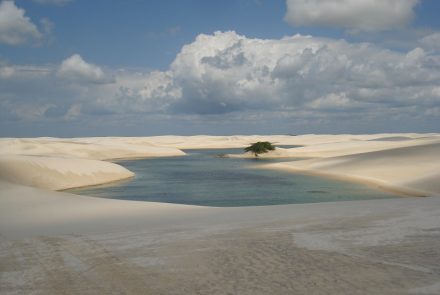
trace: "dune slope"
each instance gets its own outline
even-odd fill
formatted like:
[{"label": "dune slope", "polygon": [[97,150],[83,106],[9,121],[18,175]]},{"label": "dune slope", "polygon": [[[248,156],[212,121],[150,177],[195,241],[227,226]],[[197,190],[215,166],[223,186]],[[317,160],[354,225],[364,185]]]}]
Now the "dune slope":
[{"label": "dune slope", "polygon": [[440,188],[438,178],[440,174],[440,143],[435,142],[377,151],[345,155],[344,156],[321,158],[272,164],[263,166],[267,168],[292,170],[293,171],[340,177],[348,179],[373,183],[388,188],[420,195],[440,196]]},{"label": "dune slope", "polygon": [[76,187],[100,184],[119,180],[132,177],[134,174],[125,168],[119,165],[107,162],[95,160],[72,158],[55,157],[33,156],[21,156],[11,155],[9,156],[0,156],[0,179],[19,184],[53,190],[59,190]]},{"label": "dune slope", "polygon": [[133,177],[134,174],[121,166],[103,160],[173,156],[182,156],[186,154],[177,148],[158,146],[142,138],[135,139],[131,138],[116,138],[107,137],[103,138],[66,139],[56,138],[10,139],[0,139],[0,180],[8,181],[19,184],[54,190],[101,184]]}]

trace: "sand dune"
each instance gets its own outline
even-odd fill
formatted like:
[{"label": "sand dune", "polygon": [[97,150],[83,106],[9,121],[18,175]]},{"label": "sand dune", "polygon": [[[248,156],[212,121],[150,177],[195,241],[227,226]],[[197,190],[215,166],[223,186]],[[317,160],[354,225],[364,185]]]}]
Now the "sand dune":
[{"label": "sand dune", "polygon": [[182,149],[203,148],[224,148],[245,147],[252,143],[259,141],[269,141],[278,145],[302,145],[306,146],[313,145],[318,145],[326,143],[332,143],[358,141],[379,140],[383,138],[386,142],[387,138],[400,137],[411,139],[422,139],[439,138],[439,134],[430,133],[428,134],[404,133],[400,134],[385,134],[355,135],[346,134],[338,135],[317,135],[313,134],[305,135],[255,135],[249,136],[245,135],[225,136],[209,136],[205,135],[193,136],[158,136],[148,137],[148,141],[158,145],[178,148]]},{"label": "sand dune", "polygon": [[[375,134],[373,135],[309,135],[291,136],[287,135],[269,136],[186,136],[126,137],[106,137],[63,139],[59,138],[0,139],[0,179],[26,185],[55,190],[104,183],[129,177],[133,174],[123,167],[100,160],[171,156],[181,156],[185,154],[180,148],[216,148],[243,147],[257,141],[269,141],[279,145],[302,145],[296,148],[278,148],[274,151],[260,156],[264,157],[280,157],[313,158],[312,160],[272,166],[311,172],[345,177],[349,176],[358,180],[370,181],[409,191],[414,190],[430,195],[439,193],[435,180],[438,172],[437,168],[440,138],[439,134]],[[230,157],[253,157],[250,153]],[[327,160],[320,161],[319,157]]]},{"label": "sand dune", "polygon": [[425,142],[423,141],[404,147],[384,149],[379,151],[358,153],[335,157],[320,158],[314,159],[272,164],[264,166],[266,168],[285,169],[300,172],[304,172],[332,176],[364,182],[372,183],[387,188],[420,195],[436,196],[440,196],[440,188],[438,175],[440,175],[440,142],[436,141],[432,141]]},{"label": "sand dune", "polygon": [[97,138],[75,139],[45,138],[36,138],[34,139],[0,139],[0,179],[20,184],[55,190],[101,184],[131,177],[135,174],[121,166],[101,160],[174,156],[182,156],[186,154],[177,148],[158,146],[142,138],[135,139],[125,138]]},{"label": "sand dune", "polygon": [[[380,139],[372,141],[366,140],[342,141],[317,144],[309,144],[304,146],[292,148],[284,148],[278,147],[273,151],[271,151],[258,155],[262,158],[324,158],[341,156],[346,155],[351,155],[376,151],[387,150],[403,147],[414,146],[420,146],[428,144],[440,142],[440,137],[431,137],[418,139],[409,138],[404,140],[395,141],[381,140]],[[227,154],[226,157],[235,158],[251,158],[255,157],[253,153],[247,152],[249,153],[237,154]]]},{"label": "sand dune", "polygon": [[333,157],[370,152],[393,149],[403,147],[424,145],[427,144],[440,142],[440,137],[436,136],[431,137],[415,138],[409,138],[405,140],[393,141],[395,140],[389,141],[387,138],[383,139],[380,138],[372,140],[357,140],[328,142],[319,144],[312,144],[301,147],[290,149],[285,153],[291,157],[304,158],[314,158]]},{"label": "sand dune", "polygon": [[357,294],[438,294],[440,290],[438,283],[440,277],[439,258],[440,198],[404,198],[380,200],[233,208],[215,208],[144,202],[103,199],[52,191],[72,187],[102,183],[132,176],[131,171],[103,159],[185,155],[179,148],[204,148],[243,147],[253,142],[265,140],[278,144],[301,145],[305,147],[277,150],[293,157],[312,157],[311,159],[274,164],[265,168],[282,169],[340,177],[430,196],[440,196],[439,177],[440,138],[438,134],[377,134],[371,135],[238,136],[219,137],[207,136],[170,136],[135,138],[74,138],[0,139],[0,287],[2,294],[103,294],[107,293],[138,294],[352,294],[355,289]]},{"label": "sand dune", "polygon": [[105,183],[132,177],[134,174],[125,168],[119,165],[102,161],[85,159],[41,156],[24,156],[10,155],[8,156],[0,156],[0,179],[23,185],[31,186],[53,190],[60,190],[64,189]]},{"label": "sand dune", "polygon": [[11,236],[31,236],[45,234],[58,234],[75,233],[80,234],[124,229],[141,221],[146,222],[171,214],[175,214],[182,210],[195,209],[200,207],[159,203],[115,200],[76,195],[68,193],[43,190],[34,187],[18,185],[0,180],[0,234]]},{"label": "sand dune", "polygon": [[87,159],[104,160],[132,158],[139,158],[167,156],[178,156],[186,154],[177,148],[158,146],[142,138],[135,140],[128,138],[118,138],[104,137],[102,138],[78,138],[72,139],[50,138],[14,139],[5,138],[0,140],[0,155],[6,155],[10,154],[21,155],[57,156],[81,158]]}]

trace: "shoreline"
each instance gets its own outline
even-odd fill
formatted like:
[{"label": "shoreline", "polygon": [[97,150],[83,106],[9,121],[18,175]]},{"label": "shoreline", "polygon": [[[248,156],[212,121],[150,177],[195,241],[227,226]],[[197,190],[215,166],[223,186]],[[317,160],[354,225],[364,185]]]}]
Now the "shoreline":
[{"label": "shoreline", "polygon": [[[135,174],[115,162],[162,157],[185,156],[185,152],[179,149],[183,146],[195,150],[199,149],[228,148],[239,145],[242,147],[258,138],[271,141],[276,141],[278,145],[298,145],[293,148],[279,148],[273,153],[263,154],[263,158],[277,157],[290,158],[295,161],[261,165],[266,168],[277,169],[365,184],[377,189],[410,196],[440,196],[440,188],[436,187],[434,178],[425,183],[413,185],[418,178],[429,177],[430,173],[440,173],[440,168],[435,166],[440,150],[440,135],[412,134],[399,134],[407,139],[403,141],[380,141],[381,137],[389,138],[390,134],[377,135],[340,135],[270,136],[193,136],[185,137],[179,136],[114,138],[116,137],[60,139],[55,138],[15,139],[0,139],[0,168],[4,171],[0,175],[0,179],[11,180],[16,183],[54,190],[62,191],[79,188],[98,186],[129,179]],[[233,157],[246,157],[245,153]],[[381,168],[389,172],[380,174]],[[39,181],[34,174],[41,174]],[[312,154],[316,157],[304,157]]]},{"label": "shoreline", "polygon": [[[133,175],[118,179],[94,184],[84,185],[77,186],[66,188],[54,190],[53,191],[70,193],[69,190],[81,189],[88,188],[104,186],[118,183],[123,182],[129,181],[135,177],[136,176],[135,173],[127,169],[129,171],[133,173]],[[84,196],[88,196],[89,195],[82,195]],[[125,168],[125,167],[121,165],[121,166]],[[91,197],[93,197],[94,196],[89,196]]]},{"label": "shoreline", "polygon": [[291,167],[284,165],[284,166],[280,163],[276,163],[272,164],[264,164],[256,167],[262,169],[267,169],[280,170],[295,174],[300,174],[305,175],[316,176],[325,178],[355,183],[368,186],[373,189],[393,193],[398,195],[402,197],[416,197],[420,198],[431,197],[436,197],[426,192],[414,190],[403,186],[401,187],[388,184],[382,181],[369,178],[365,178],[346,175],[310,170],[303,169]]}]

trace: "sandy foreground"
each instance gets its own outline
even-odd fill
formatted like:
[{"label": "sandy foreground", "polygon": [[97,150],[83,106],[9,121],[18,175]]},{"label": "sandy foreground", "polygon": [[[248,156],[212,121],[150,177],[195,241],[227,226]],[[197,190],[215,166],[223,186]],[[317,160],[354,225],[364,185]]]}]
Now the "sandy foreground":
[{"label": "sandy foreground", "polygon": [[[86,138],[64,139],[56,138],[0,139],[0,294],[440,294],[440,134],[376,134],[368,135],[237,136],[166,136],[135,138]],[[404,197],[397,199],[254,207],[220,208],[102,199],[54,191],[67,188],[108,182],[131,177],[133,173],[110,161],[116,159],[186,155],[180,149],[201,148],[242,147],[264,139],[280,145],[303,145],[297,148],[281,149],[265,156],[302,158],[295,161],[269,165],[261,169],[284,169],[296,172],[318,174],[366,183],[381,188],[430,197]]]}]

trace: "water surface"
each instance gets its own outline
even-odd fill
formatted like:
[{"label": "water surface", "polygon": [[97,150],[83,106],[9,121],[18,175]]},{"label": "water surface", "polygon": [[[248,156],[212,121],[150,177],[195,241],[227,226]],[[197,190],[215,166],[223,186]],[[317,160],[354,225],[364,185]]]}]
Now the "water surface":
[{"label": "water surface", "polygon": [[116,162],[134,172],[136,177],[129,180],[108,185],[69,190],[71,192],[107,198],[175,203],[211,206],[247,206],[304,203],[391,198],[397,196],[389,193],[373,189],[367,186],[314,176],[289,173],[289,172],[264,169],[255,169],[256,165],[267,163],[283,161],[292,161],[292,159],[256,159],[220,158],[216,155],[231,153],[241,153],[243,149],[198,149],[196,150],[185,150],[187,156],[120,161]]}]

